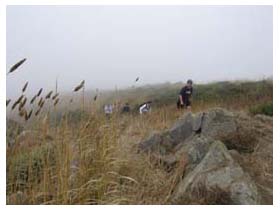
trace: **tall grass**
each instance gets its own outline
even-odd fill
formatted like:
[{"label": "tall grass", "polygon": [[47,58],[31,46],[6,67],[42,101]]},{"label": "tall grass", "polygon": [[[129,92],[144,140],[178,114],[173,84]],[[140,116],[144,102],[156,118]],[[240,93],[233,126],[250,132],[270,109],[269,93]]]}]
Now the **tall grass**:
[{"label": "tall grass", "polygon": [[[153,132],[166,129],[172,125],[184,111],[177,110],[175,105],[178,89],[160,87],[159,89],[148,87],[148,93],[141,95],[142,90],[119,91],[118,99],[126,102],[131,100],[135,106],[145,99],[153,99],[154,103],[152,113],[143,116],[133,113],[126,115],[114,114],[108,120],[101,110],[102,104],[109,100],[105,97],[100,99],[99,104],[89,104],[88,109],[75,111],[69,110],[63,112],[59,109],[48,114],[44,112],[32,120],[26,128],[32,128],[33,132],[29,135],[16,140],[16,144],[12,147],[7,148],[7,204],[169,204],[169,198],[174,188],[183,175],[184,163],[178,164],[172,172],[166,171],[160,163],[154,163],[152,157],[137,153],[136,145]],[[193,113],[215,106],[221,106],[230,109],[247,110],[260,101],[272,101],[272,94],[271,83],[247,83],[238,84],[218,83],[203,86],[197,86],[193,102]],[[14,139],[16,134],[9,133]],[[115,100],[114,96],[110,95],[111,100]]]},{"label": "tall grass", "polygon": [[[168,116],[167,110],[162,109],[148,116],[144,116],[141,118],[134,116],[128,116],[122,117],[114,114],[111,119],[107,120],[104,116],[96,113],[90,117],[87,121],[81,121],[74,130],[70,124],[69,120],[66,116],[54,130],[49,124],[41,124],[38,128],[40,136],[34,141],[41,141],[38,145],[33,147],[30,154],[30,148],[21,147],[17,152],[7,151],[7,195],[11,195],[19,191],[23,192],[26,198],[23,203],[34,204],[42,203],[65,204],[110,204],[153,203],[164,203],[167,196],[169,187],[166,186],[166,180],[170,179],[171,175],[162,170],[155,168],[150,162],[148,157],[138,154],[134,148],[138,141],[143,138],[155,129],[163,129],[168,127],[172,120],[172,116]],[[46,140],[47,132],[53,136],[53,141]],[[7,203],[15,203],[18,202],[8,198]],[[173,120],[177,117],[174,115]]]}]

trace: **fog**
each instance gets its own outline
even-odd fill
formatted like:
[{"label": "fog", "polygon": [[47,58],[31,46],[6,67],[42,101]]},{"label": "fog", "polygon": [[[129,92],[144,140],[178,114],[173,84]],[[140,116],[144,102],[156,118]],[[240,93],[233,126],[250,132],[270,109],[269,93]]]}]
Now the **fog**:
[{"label": "fog", "polygon": [[[25,82],[29,81],[28,93],[32,94],[42,87],[49,90],[54,88],[57,77],[59,91],[71,91],[81,80],[86,79],[86,89],[109,89],[129,87],[133,85],[140,86],[146,84],[186,81],[190,77],[197,83],[222,80],[251,79],[259,79],[272,76],[273,72],[273,52],[272,33],[273,29],[272,16],[272,6],[7,6],[7,71],[15,63],[24,57],[28,60],[17,70],[7,76],[7,97],[13,97],[19,94]],[[141,79],[135,84],[136,76]]]}]

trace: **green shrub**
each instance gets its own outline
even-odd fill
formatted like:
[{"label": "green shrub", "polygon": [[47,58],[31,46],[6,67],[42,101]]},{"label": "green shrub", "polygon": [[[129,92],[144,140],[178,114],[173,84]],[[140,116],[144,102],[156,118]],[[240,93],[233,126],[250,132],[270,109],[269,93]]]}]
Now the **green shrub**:
[{"label": "green shrub", "polygon": [[273,116],[273,103],[271,102],[267,103],[266,103],[254,106],[249,109],[250,113],[254,114],[254,115],[258,114],[262,114],[270,116]]},{"label": "green shrub", "polygon": [[56,161],[54,156],[55,152],[53,145],[47,144],[42,146],[35,148],[31,151],[27,151],[21,152],[12,158],[8,159],[6,171],[7,175],[7,190],[6,188],[8,194],[15,192],[19,190],[22,191],[27,187],[28,182],[33,183],[40,182],[42,175],[44,166],[46,161],[51,165],[54,166]]}]

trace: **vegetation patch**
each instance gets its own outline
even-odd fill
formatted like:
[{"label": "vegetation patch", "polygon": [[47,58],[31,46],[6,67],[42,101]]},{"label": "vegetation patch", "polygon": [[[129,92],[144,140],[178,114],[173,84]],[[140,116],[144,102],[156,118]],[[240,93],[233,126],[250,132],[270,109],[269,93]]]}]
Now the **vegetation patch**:
[{"label": "vegetation patch", "polygon": [[250,113],[254,115],[258,114],[262,114],[270,116],[273,116],[273,103],[271,102],[266,102],[268,103],[264,103],[250,107],[250,110],[249,108]]}]

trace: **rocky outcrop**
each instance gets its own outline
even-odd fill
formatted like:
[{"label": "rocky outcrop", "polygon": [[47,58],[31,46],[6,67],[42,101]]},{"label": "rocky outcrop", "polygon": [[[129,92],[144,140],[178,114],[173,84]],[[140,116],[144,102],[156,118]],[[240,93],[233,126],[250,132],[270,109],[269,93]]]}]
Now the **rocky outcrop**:
[{"label": "rocky outcrop", "polygon": [[189,173],[188,173],[178,185],[176,190],[172,198],[172,203],[176,203],[181,201],[185,199],[190,199],[192,195],[188,193],[198,186],[203,186],[206,190],[217,189],[229,194],[230,200],[229,199],[230,204],[258,204],[260,199],[257,189],[254,183],[246,173],[242,169],[233,159],[228,152],[226,148],[223,143],[219,141],[212,142],[212,144],[207,153],[201,162]]},{"label": "rocky outcrop", "polygon": [[[209,111],[196,114],[187,113],[168,130],[162,133],[157,133],[152,135],[146,140],[139,144],[139,151],[149,153],[158,159],[166,165],[168,169],[172,171],[172,167],[175,167],[177,163],[183,159],[186,164],[183,178],[178,183],[170,199],[170,203],[176,204],[189,203],[190,200],[199,199],[197,193],[194,198],[194,190],[198,189],[209,192],[214,192],[218,191],[227,196],[226,204],[261,204],[261,196],[254,181],[232,156],[232,154],[237,157],[239,153],[237,150],[228,150],[231,149],[237,149],[240,142],[240,126],[237,114],[232,113],[223,109],[217,108]],[[261,118],[264,122],[266,119]]]},{"label": "rocky outcrop", "polygon": [[199,134],[206,136],[208,138],[212,138],[223,141],[227,139],[231,139],[231,136],[234,136],[237,130],[237,127],[233,113],[227,111],[223,109],[216,108],[206,113],[200,113],[196,115],[189,113],[186,114],[176,122],[172,128],[165,132],[161,134],[157,133],[153,134],[146,140],[139,144],[139,151],[146,151],[159,152],[163,154],[170,152],[172,152],[175,147],[181,143],[189,141],[194,137]]}]

